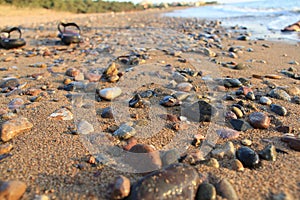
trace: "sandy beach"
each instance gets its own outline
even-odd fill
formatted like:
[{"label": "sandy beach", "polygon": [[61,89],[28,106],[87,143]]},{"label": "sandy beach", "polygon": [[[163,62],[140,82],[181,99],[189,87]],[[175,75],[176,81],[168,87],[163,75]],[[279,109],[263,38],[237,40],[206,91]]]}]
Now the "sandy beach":
[{"label": "sandy beach", "polygon": [[[128,178],[133,189],[128,199],[142,199],[138,196],[145,194],[144,200],[154,198],[136,183],[152,171],[168,167],[167,152],[173,149],[178,150],[174,162],[189,169],[187,174],[194,170],[198,177],[179,175],[174,177],[184,177],[188,184],[195,182],[194,189],[178,186],[181,193],[162,195],[158,192],[155,199],[201,199],[197,193],[197,186],[208,182],[216,188],[217,194],[213,199],[274,199],[297,200],[300,195],[300,157],[299,148],[300,120],[299,116],[300,90],[299,44],[281,41],[249,40],[250,30],[239,27],[225,29],[219,23],[194,19],[164,17],[165,10],[151,10],[130,13],[76,14],[39,10],[12,11],[0,17],[0,27],[21,26],[26,45],[22,48],[6,50],[0,47],[0,122],[1,128],[0,153],[0,182],[16,180],[25,184],[21,199],[112,199],[116,186],[116,178],[121,175]],[[82,44],[62,45],[58,37],[57,24],[61,21],[76,22],[81,28]],[[260,153],[259,163],[244,167],[233,163],[242,162],[243,156],[236,160],[239,147],[247,146],[257,153],[269,147],[267,159]],[[137,173],[132,173],[132,169],[118,159],[119,152],[112,152],[116,147],[127,152],[148,153],[145,157],[141,156],[133,168],[140,164]],[[195,102],[202,102],[207,107],[216,109],[218,114],[205,113],[209,119],[192,121],[189,114],[193,115]],[[166,179],[155,186],[149,186],[149,190],[173,190]],[[117,98],[106,97],[105,88],[119,87],[122,94],[114,94]],[[17,134],[4,142],[5,126]],[[141,150],[128,148],[136,144],[148,145]],[[223,188],[219,186],[221,180],[227,180],[231,186]],[[117,131],[125,123],[125,135],[119,136]],[[22,126],[21,119],[29,122],[19,132],[17,125]],[[209,140],[218,133],[217,129],[225,131],[220,137]],[[149,170],[143,171],[143,162],[150,162]],[[0,196],[10,191],[3,186]],[[200,145],[195,145],[194,141],[198,136]],[[104,113],[107,107],[113,108],[109,113]],[[183,194],[185,190],[191,191],[189,196]],[[144,161],[149,153],[152,159]],[[63,114],[56,113],[63,108]],[[267,103],[260,97],[266,97]],[[236,127],[240,122],[244,126]]]}]

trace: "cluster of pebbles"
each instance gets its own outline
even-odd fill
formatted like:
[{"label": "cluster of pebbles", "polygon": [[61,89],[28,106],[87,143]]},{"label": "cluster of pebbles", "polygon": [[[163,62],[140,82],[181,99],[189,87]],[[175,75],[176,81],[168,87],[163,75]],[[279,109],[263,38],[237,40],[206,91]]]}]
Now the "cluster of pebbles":
[{"label": "cluster of pebbles", "polygon": [[[47,117],[47,124],[58,120],[69,125],[69,129],[62,132],[84,141],[85,146],[91,153],[84,164],[76,164],[74,167],[84,171],[86,164],[91,167],[111,167],[122,172],[136,172],[135,176],[126,174],[118,176],[114,175],[115,179],[106,189],[107,194],[93,194],[97,197],[113,199],[245,199],[251,197],[249,193],[245,195],[233,181],[220,175],[229,171],[237,173],[247,182],[253,181],[253,178],[243,177],[243,173],[252,174],[251,169],[256,173],[277,162],[284,162],[284,155],[299,156],[300,146],[299,127],[293,127],[285,118],[298,120],[291,108],[299,109],[300,99],[299,77],[297,73],[298,64],[296,60],[290,62],[291,67],[277,71],[269,68],[270,73],[262,75],[257,72],[246,75],[243,71],[250,70],[253,63],[266,64],[264,60],[241,62],[260,45],[250,40],[251,34],[243,27],[233,27],[227,30],[220,26],[220,22],[208,22],[195,19],[184,19],[137,16],[133,13],[131,17],[118,18],[119,27],[111,27],[109,19],[103,28],[97,26],[98,18],[94,16],[82,21],[86,36],[84,43],[77,45],[61,46],[51,33],[32,38],[30,34],[27,39],[32,40],[33,45],[22,49],[0,50],[1,59],[5,65],[1,66],[0,99],[1,130],[0,157],[0,168],[4,171],[3,166],[21,152],[14,151],[14,141],[31,134],[31,129],[39,129],[39,120],[32,113],[42,105],[55,104],[60,106],[49,107],[51,111]],[[72,198],[61,193],[49,192],[35,192],[32,185],[28,191],[25,182],[4,179],[0,184],[0,198],[18,199],[25,195],[39,199]],[[280,191],[270,194],[263,193],[260,198],[266,198],[270,195],[272,199],[292,199],[299,189],[291,191]],[[51,32],[52,22],[33,29]],[[292,79],[297,84],[279,85],[280,81]],[[179,137],[185,148],[172,142],[173,137]],[[260,47],[264,49],[272,48],[266,41]],[[158,131],[153,127],[145,129],[153,120]],[[119,116],[123,108],[129,117]],[[129,156],[120,158],[114,154],[120,153]],[[164,148],[168,143],[172,144],[170,148]],[[157,113],[150,112],[157,107]],[[23,67],[18,64],[26,62]]]}]

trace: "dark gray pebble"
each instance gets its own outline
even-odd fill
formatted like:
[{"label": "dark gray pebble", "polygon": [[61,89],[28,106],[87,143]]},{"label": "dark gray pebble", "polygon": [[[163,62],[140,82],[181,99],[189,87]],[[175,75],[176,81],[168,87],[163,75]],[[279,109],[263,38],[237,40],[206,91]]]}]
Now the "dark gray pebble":
[{"label": "dark gray pebble", "polygon": [[253,168],[258,167],[260,162],[258,154],[252,149],[248,147],[242,146],[244,147],[240,147],[236,152],[236,155],[237,159],[241,161],[244,167]]}]

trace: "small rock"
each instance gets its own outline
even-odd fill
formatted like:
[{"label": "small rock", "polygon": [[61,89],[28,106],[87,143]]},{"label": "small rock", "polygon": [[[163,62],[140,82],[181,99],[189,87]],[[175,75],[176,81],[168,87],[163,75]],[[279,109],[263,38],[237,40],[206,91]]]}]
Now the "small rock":
[{"label": "small rock", "polygon": [[242,118],[243,117],[243,113],[238,107],[234,106],[232,108],[232,113],[233,111],[238,118]]},{"label": "small rock", "polygon": [[114,199],[122,199],[128,196],[130,192],[130,181],[127,177],[120,175],[122,176],[118,176],[115,180],[114,185],[112,190],[112,194],[111,198]]},{"label": "small rock", "polygon": [[277,128],[276,126],[276,130],[279,132],[286,133],[291,133],[292,132],[292,128],[289,126],[279,126]]},{"label": "small rock", "polygon": [[249,37],[245,35],[242,35],[238,37],[237,40],[246,41],[250,40],[250,38]]},{"label": "small rock", "polygon": [[212,118],[217,116],[218,114],[217,110],[214,106],[209,103],[208,103],[205,101],[201,100],[197,102],[182,109],[182,115],[193,121],[200,122],[204,122],[202,121],[208,122],[212,121]]},{"label": "small rock", "polygon": [[107,107],[103,109],[101,115],[102,118],[108,118],[112,119],[114,116],[113,115],[112,108],[111,107]]},{"label": "small rock", "polygon": [[30,122],[29,122],[27,118],[23,117],[19,117],[5,122],[2,124],[1,131],[1,137],[2,141],[6,142],[10,140],[14,137],[25,131],[30,130],[33,126],[34,125]]},{"label": "small rock", "polygon": [[238,138],[239,134],[239,132],[235,130],[227,128],[223,128],[225,129],[221,129],[217,130],[217,134],[223,139],[234,139]]},{"label": "small rock", "polygon": [[291,101],[291,98],[289,94],[283,90],[281,89],[274,89],[272,90],[267,94],[270,96],[270,97],[278,99],[287,101]]},{"label": "small rock", "polygon": [[163,166],[164,167],[168,166],[172,164],[178,163],[178,161],[180,157],[180,153],[176,149],[172,149],[164,152],[161,152],[162,167]]},{"label": "small rock", "polygon": [[259,152],[259,155],[262,159],[270,161],[275,161],[277,156],[277,154],[275,146],[271,144],[267,145],[264,149]]},{"label": "small rock", "polygon": [[217,188],[217,193],[224,198],[230,200],[238,200],[239,198],[230,182],[226,179],[222,179],[218,184],[216,188]]},{"label": "small rock", "polygon": [[286,108],[283,107],[283,106],[275,104],[271,104],[270,106],[271,110],[272,111],[277,114],[281,116],[283,116],[287,115],[287,111]]},{"label": "small rock", "polygon": [[235,149],[233,143],[229,141],[230,142],[226,142],[225,144],[218,148],[214,149],[211,153],[213,157],[218,159],[219,158],[227,157],[229,158],[233,158],[235,154]]},{"label": "small rock", "polygon": [[198,163],[200,161],[201,161],[205,160],[202,152],[200,149],[194,149],[196,150],[189,151],[186,156],[182,162],[185,163],[192,165],[194,165]]},{"label": "small rock", "polygon": [[231,78],[227,78],[223,80],[223,85],[227,88],[241,87],[242,85],[241,81],[238,79]]},{"label": "small rock", "polygon": [[160,199],[177,199],[194,200],[197,191],[197,187],[200,181],[198,173],[192,166],[179,164],[169,165],[168,167],[154,172],[144,177],[139,181],[133,185],[129,199],[159,200]]},{"label": "small rock", "polygon": [[215,57],[216,55],[216,53],[211,50],[207,48],[203,48],[203,53],[207,56],[211,57]]},{"label": "small rock", "polygon": [[19,83],[19,82],[17,78],[5,78],[7,79],[3,79],[0,84],[0,88],[14,88],[18,87]]},{"label": "small rock", "polygon": [[187,82],[188,80],[188,78],[187,78],[180,73],[178,72],[174,72],[172,75],[172,77],[175,81],[179,83],[183,82]]},{"label": "small rock", "polygon": [[48,117],[59,120],[72,120],[73,118],[73,114],[66,108],[62,108],[57,110]]},{"label": "small rock", "polygon": [[230,119],[230,121],[229,121],[231,125],[235,130],[240,131],[245,131],[253,128],[251,126],[248,122],[244,121],[246,120],[238,119]]},{"label": "small rock", "polygon": [[233,112],[231,111],[229,111],[224,114],[225,115],[225,119],[229,120],[232,119],[237,119],[237,115]]},{"label": "small rock", "polygon": [[121,88],[117,87],[112,87],[114,88],[106,88],[99,91],[99,93],[100,97],[101,97],[107,100],[112,100],[116,98],[121,95],[122,91]]},{"label": "small rock", "polygon": [[296,150],[296,151],[300,151],[300,139],[295,137],[296,136],[291,136],[287,134],[288,135],[284,135],[281,139],[283,142],[287,142],[290,148]]},{"label": "small rock", "polygon": [[5,143],[7,144],[4,144],[0,145],[0,155],[9,153],[12,149],[13,147],[13,145],[11,144]]},{"label": "small rock", "polygon": [[113,135],[121,139],[128,139],[136,134],[136,130],[127,123],[123,123],[125,124],[121,124],[117,130],[113,133]]},{"label": "small rock", "polygon": [[269,74],[265,75],[265,78],[274,79],[279,79],[283,78],[279,75],[273,74]]},{"label": "small rock", "polygon": [[172,96],[165,96],[160,102],[161,105],[168,107],[178,106],[181,105],[181,101],[180,101]]},{"label": "small rock", "polygon": [[217,159],[214,158],[210,158],[206,164],[206,165],[217,169],[221,166],[220,165]]},{"label": "small rock", "polygon": [[243,139],[241,142],[242,145],[247,146],[251,146],[252,145],[252,141],[248,139]]},{"label": "small rock", "polygon": [[271,105],[272,104],[272,100],[267,97],[263,96],[262,96],[259,101],[261,104],[266,105]]},{"label": "small rock", "polygon": [[146,101],[142,99],[142,97],[138,94],[136,94],[129,102],[129,106],[133,108],[142,108],[146,107],[147,103]]},{"label": "small rock", "polygon": [[133,146],[137,144],[137,142],[136,138],[132,137],[127,140],[127,144],[124,146],[123,147],[124,150],[129,151]]},{"label": "small rock", "polygon": [[289,86],[285,87],[279,87],[288,93],[290,95],[295,96],[300,94],[300,89],[298,87],[294,86]]},{"label": "small rock", "polygon": [[0,181],[0,199],[7,200],[16,200],[21,199],[21,198],[25,192],[27,187],[25,183],[20,181]]},{"label": "small rock", "polygon": [[237,159],[234,159],[231,166],[232,166],[232,169],[238,171],[244,171],[244,167],[242,163]]},{"label": "small rock", "polygon": [[196,196],[195,200],[215,200],[216,198],[216,191],[215,187],[211,184],[207,183],[203,183],[199,185]]},{"label": "small rock", "polygon": [[91,124],[85,120],[80,120],[77,125],[77,131],[79,134],[83,134],[84,135],[89,134],[94,132],[94,128],[92,124]]},{"label": "small rock", "polygon": [[193,85],[189,83],[185,82],[181,82],[183,83],[179,83],[176,87],[179,91],[188,92],[190,92],[193,87]]},{"label": "small rock", "polygon": [[12,110],[18,109],[19,108],[24,105],[24,103],[23,99],[19,98],[14,98],[16,99],[11,100],[8,105],[8,108]]},{"label": "small rock", "polygon": [[269,127],[270,123],[270,118],[265,114],[261,112],[254,112],[250,114],[249,117],[250,124],[255,128],[263,129],[267,129]]},{"label": "small rock", "polygon": [[252,149],[248,147],[242,146],[244,147],[240,147],[236,152],[236,156],[238,160],[240,160],[244,167],[255,168],[259,163],[260,162],[258,154]]},{"label": "small rock", "polygon": [[32,200],[50,200],[50,198],[48,196],[44,195],[35,195],[34,199]]},{"label": "small rock", "polygon": [[66,75],[71,77],[75,77],[79,75],[81,73],[80,70],[79,70],[75,68],[70,68],[66,70]]}]

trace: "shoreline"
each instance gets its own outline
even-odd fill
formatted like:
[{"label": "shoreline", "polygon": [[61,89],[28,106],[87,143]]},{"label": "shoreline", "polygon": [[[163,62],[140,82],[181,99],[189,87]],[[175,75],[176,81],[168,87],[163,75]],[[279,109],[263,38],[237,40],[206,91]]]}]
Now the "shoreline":
[{"label": "shoreline", "polygon": [[[7,142],[0,141],[0,147],[9,143],[14,147],[0,159],[0,181],[19,180],[26,184],[27,189],[23,195],[22,200],[46,197],[50,199],[110,199],[113,192],[111,188],[119,174],[129,178],[132,185],[146,175],[142,173],[128,173],[121,163],[106,165],[100,162],[101,158],[96,155],[99,146],[92,148],[86,144],[76,122],[81,120],[81,116],[93,126],[94,130],[104,132],[112,145],[126,149],[131,141],[117,138],[113,135],[122,122],[134,123],[137,131],[135,138],[139,144],[153,145],[161,154],[164,146],[177,147],[172,141],[174,136],[182,136],[188,148],[180,157],[180,161],[197,171],[201,180],[216,186],[222,179],[228,179],[239,199],[273,199],[277,196],[284,195],[293,199],[299,194],[300,170],[295,164],[300,162],[300,154],[281,139],[286,132],[292,133],[299,137],[300,126],[298,114],[300,110],[299,105],[294,102],[295,97],[300,95],[299,80],[282,74],[280,70],[292,68],[299,72],[299,45],[263,40],[249,40],[246,34],[244,40],[237,40],[241,36],[219,25],[202,20],[183,18],[179,19],[164,17],[165,10],[140,11],[142,12],[72,15],[56,14],[56,19],[72,19],[82,28],[83,44],[69,46],[61,45],[57,37],[56,20],[41,18],[33,14],[29,18],[20,16],[9,22],[16,23],[23,17],[25,22],[23,35],[28,44],[24,48],[8,50],[0,49],[1,69],[0,83],[8,77],[16,77],[22,87],[20,93],[11,92],[10,88],[1,88],[0,99],[1,125],[12,118],[25,117],[34,125],[31,129],[21,133]],[[139,92],[149,90],[157,92],[157,96],[143,99],[159,106],[162,99],[180,88],[179,82],[185,83],[181,89],[188,91],[189,97],[182,101],[187,104],[194,101],[207,100],[212,105],[218,107],[221,101],[226,110],[242,101],[245,110],[241,120],[248,121],[251,113],[256,112],[264,113],[271,119],[266,129],[253,128],[243,131],[238,131],[238,137],[219,139],[214,147],[215,152],[207,154],[204,162],[199,154],[199,148],[192,144],[195,135],[209,136],[214,128],[227,127],[227,124],[217,124],[217,121],[207,122],[186,122],[182,116],[181,107],[159,107],[150,118],[147,105],[143,108],[127,108],[131,115],[118,118],[104,118],[102,114],[105,108],[114,106],[118,101],[127,101],[133,89]],[[234,152],[242,146],[245,139],[251,140],[253,149],[258,152],[270,144],[280,150],[275,161],[261,160],[262,166],[256,170],[245,167],[242,172],[233,167],[235,153],[226,156],[216,153],[224,151],[224,144],[231,144],[234,148]],[[240,87],[227,88],[217,82],[210,82],[210,77],[222,79],[229,78],[243,78],[252,83],[247,86],[257,96],[267,96],[274,103],[283,106],[289,113],[285,116],[281,116],[271,111],[270,106],[261,104],[258,99],[250,100],[244,95],[236,95]],[[91,101],[81,102],[75,98],[76,90],[69,87],[73,84],[88,84],[98,77],[96,91],[117,86],[122,88],[122,93],[115,102],[106,100],[98,95]],[[114,83],[99,78],[113,59],[116,63],[119,81]],[[284,100],[269,96],[269,91],[285,86],[292,100]],[[65,108],[71,112],[72,120],[53,119],[49,117],[60,108]],[[151,138],[152,130],[142,129],[156,119],[159,123],[157,127],[163,127]],[[132,83],[131,74],[135,72],[142,76],[142,81]],[[182,80],[175,79],[171,74],[178,71]],[[288,126],[288,131],[278,131],[279,126]],[[218,166],[205,162],[217,160]],[[186,134],[184,127],[189,127],[192,131]],[[147,69],[155,73],[144,74]],[[163,84],[160,80],[168,80],[167,84]],[[104,145],[100,142],[94,141],[96,145]],[[166,117],[156,114],[171,114]],[[216,199],[222,199],[220,192]],[[200,75],[194,76],[192,72],[196,72]]]}]

